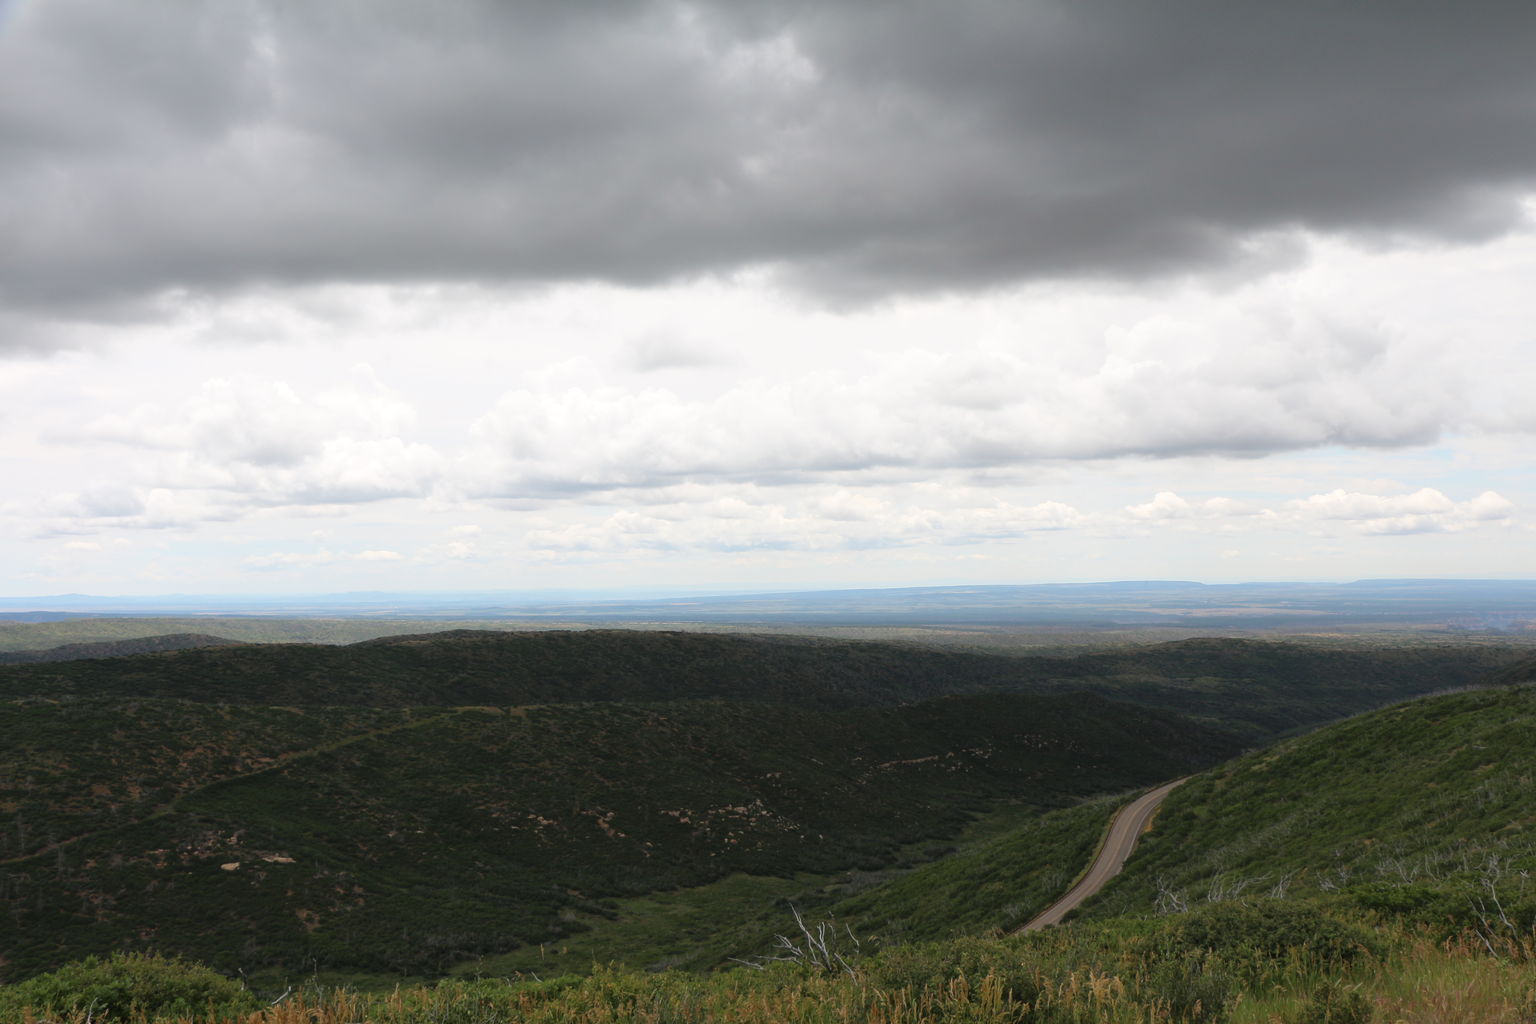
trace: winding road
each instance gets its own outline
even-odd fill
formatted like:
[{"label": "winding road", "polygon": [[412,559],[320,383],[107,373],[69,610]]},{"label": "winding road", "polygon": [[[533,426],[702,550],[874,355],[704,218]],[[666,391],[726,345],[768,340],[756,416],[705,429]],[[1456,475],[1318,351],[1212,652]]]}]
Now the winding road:
[{"label": "winding road", "polygon": [[1181,778],[1155,788],[1119,810],[1112,820],[1108,834],[1090,868],[1064,896],[1034,918],[1017,929],[1012,934],[1031,932],[1059,923],[1064,916],[1102,888],[1122,867],[1158,807],[1171,791],[1188,779]]}]

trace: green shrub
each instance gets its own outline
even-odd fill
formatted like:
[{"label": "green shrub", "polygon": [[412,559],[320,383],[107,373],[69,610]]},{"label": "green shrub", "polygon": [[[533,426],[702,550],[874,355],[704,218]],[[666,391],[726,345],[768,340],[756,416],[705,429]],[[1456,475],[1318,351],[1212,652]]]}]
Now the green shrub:
[{"label": "green shrub", "polygon": [[50,1013],[89,1012],[94,1021],[100,1022],[200,1015],[207,1018],[224,1018],[255,1010],[261,1005],[252,994],[237,983],[205,967],[179,958],[166,958],[156,954],[116,953],[103,960],[93,956],[11,986],[0,987],[0,1018],[19,1019],[24,1009]]},{"label": "green shrub", "polygon": [[1139,998],[1162,1005],[1173,1020],[1197,1022],[1226,1020],[1228,1010],[1238,995],[1239,987],[1224,969],[1192,953],[1177,957],[1171,957],[1154,962],[1137,990]]},{"label": "green shrub", "polygon": [[1293,965],[1328,971],[1351,963],[1364,955],[1381,956],[1381,942],[1365,929],[1333,918],[1310,904],[1266,899],[1251,904],[1230,902],[1207,905],[1171,920],[1159,944],[1173,954],[1202,949],[1214,954],[1247,983],[1255,983]]},{"label": "green shrub", "polygon": [[1408,884],[1396,885],[1381,880],[1349,888],[1348,893],[1361,907],[1383,913],[1406,916],[1419,916],[1436,901],[1438,895],[1435,890],[1421,884]]},{"label": "green shrub", "polygon": [[1369,1001],[1358,989],[1346,987],[1335,982],[1330,982],[1318,988],[1297,1013],[1290,1019],[1289,1024],[1370,1024],[1374,1019],[1374,1011]]},{"label": "green shrub", "polygon": [[869,962],[865,969],[866,976],[880,988],[941,991],[953,978],[964,977],[973,989],[979,989],[984,978],[994,978],[1005,996],[1016,1002],[1028,1002],[1039,998],[1042,981],[1041,961],[1025,956],[1016,942],[967,937],[945,942],[912,944],[884,950]]}]

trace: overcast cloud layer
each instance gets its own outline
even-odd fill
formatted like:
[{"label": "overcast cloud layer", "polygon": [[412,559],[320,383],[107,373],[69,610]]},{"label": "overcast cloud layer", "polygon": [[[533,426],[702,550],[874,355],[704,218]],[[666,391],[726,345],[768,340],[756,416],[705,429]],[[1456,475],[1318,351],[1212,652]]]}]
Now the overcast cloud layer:
[{"label": "overcast cloud layer", "polygon": [[762,265],[820,295],[865,297],[1078,275],[1135,278],[1281,259],[1295,230],[1454,239],[1486,237],[1515,225],[1536,164],[1536,8],[1517,2],[1354,4],[1225,0],[783,4],[407,2],[304,4],[269,2],[112,4],[96,0],[16,3],[0,43],[0,273],[6,305],[57,315],[104,315],[171,292],[222,290],[256,283],[601,280],[644,283]]},{"label": "overcast cloud layer", "polygon": [[1536,6],[1513,2],[1355,4],[1219,0],[903,3],[375,2],[0,0],[0,556],[14,567],[0,591],[253,586],[251,573],[293,588],[625,582],[912,582],[1139,576],[1536,575],[1529,524],[1536,269]]}]

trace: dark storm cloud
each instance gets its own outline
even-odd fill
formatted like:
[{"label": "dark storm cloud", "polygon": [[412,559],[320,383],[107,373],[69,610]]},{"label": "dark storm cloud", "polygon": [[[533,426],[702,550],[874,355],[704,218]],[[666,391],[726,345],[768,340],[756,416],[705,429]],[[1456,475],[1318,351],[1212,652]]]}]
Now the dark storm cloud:
[{"label": "dark storm cloud", "polygon": [[648,282],[765,264],[813,291],[853,297],[1067,276],[1143,277],[1263,259],[1259,238],[1295,228],[1387,238],[1484,238],[1514,225],[1536,175],[1536,9],[1525,3],[1283,3],[1230,0],[763,4],[399,2],[329,4],[55,1],[19,6],[0,41],[0,300],[44,318],[117,317],[148,297],[265,283],[606,280]]}]

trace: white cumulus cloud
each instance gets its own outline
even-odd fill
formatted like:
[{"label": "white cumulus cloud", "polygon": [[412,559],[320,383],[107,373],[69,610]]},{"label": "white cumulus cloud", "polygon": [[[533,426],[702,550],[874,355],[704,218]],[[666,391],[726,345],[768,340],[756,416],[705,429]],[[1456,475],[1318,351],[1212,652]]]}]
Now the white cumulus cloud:
[{"label": "white cumulus cloud", "polygon": [[1458,532],[1483,526],[1510,524],[1516,511],[1513,502],[1490,490],[1459,503],[1436,488],[1425,487],[1409,493],[1383,494],[1357,492],[1340,489],[1278,503],[1270,507],[1260,507],[1219,497],[1192,502],[1173,492],[1160,492],[1150,502],[1125,507],[1129,520],[1142,523],[1189,521],[1197,528],[1285,530],[1327,530],[1377,535]]}]

